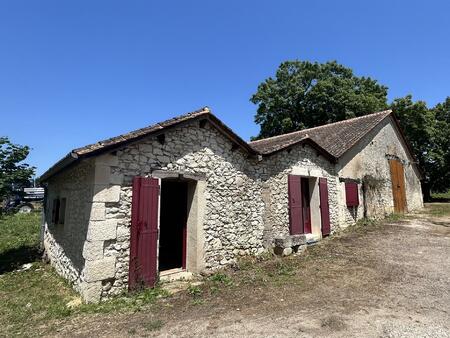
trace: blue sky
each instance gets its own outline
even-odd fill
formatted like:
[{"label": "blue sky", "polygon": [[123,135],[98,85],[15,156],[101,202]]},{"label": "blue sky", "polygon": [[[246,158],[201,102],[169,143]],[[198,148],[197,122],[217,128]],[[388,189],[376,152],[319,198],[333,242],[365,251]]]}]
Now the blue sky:
[{"label": "blue sky", "polygon": [[324,62],[335,60],[354,69],[357,75],[371,76],[389,87],[389,99],[410,94],[433,105],[450,95],[450,1],[286,1],[115,1],[111,0],[41,1],[0,1],[0,135],[6,135],[15,143],[30,145],[33,149],[28,162],[37,167],[37,174],[41,174],[56,161],[74,148],[157,122],[208,105],[219,118],[245,139],[258,133],[259,127],[252,121],[257,107],[248,101],[260,81],[272,75],[282,61],[296,59]]}]

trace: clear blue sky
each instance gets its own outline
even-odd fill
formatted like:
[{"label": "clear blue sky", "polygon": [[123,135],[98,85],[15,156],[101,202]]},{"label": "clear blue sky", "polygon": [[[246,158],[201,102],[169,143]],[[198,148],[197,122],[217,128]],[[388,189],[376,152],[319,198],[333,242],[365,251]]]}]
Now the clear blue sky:
[{"label": "clear blue sky", "polygon": [[450,1],[333,1],[148,1],[90,1],[5,0],[0,2],[0,134],[9,136],[14,143],[30,145],[33,149],[29,161],[40,175],[52,164],[74,148],[157,122],[206,105],[211,107],[214,113],[246,140],[260,130],[253,120],[256,107],[248,101],[260,81],[273,74],[282,61],[296,59],[319,61],[335,60],[354,69],[356,74],[371,76],[389,87],[389,99],[412,93],[415,99],[421,99],[433,105],[450,95]]}]

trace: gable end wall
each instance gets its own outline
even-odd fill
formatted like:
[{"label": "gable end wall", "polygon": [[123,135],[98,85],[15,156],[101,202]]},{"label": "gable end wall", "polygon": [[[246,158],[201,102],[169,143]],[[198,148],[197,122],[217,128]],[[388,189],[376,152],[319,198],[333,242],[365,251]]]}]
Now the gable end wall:
[{"label": "gable end wall", "polygon": [[[423,202],[419,174],[405,146],[393,120],[391,116],[377,126],[368,134],[353,148],[340,159],[336,167],[340,178],[361,180],[370,175],[370,185],[366,201],[367,213],[368,217],[380,218],[394,211],[391,177],[388,159],[393,158],[399,159],[404,164],[407,205],[408,212],[423,208]],[[359,183],[360,204],[358,208],[347,208],[345,204],[345,184],[341,182],[340,193],[340,223],[344,226],[351,224],[364,216],[364,204],[362,186]]]}]

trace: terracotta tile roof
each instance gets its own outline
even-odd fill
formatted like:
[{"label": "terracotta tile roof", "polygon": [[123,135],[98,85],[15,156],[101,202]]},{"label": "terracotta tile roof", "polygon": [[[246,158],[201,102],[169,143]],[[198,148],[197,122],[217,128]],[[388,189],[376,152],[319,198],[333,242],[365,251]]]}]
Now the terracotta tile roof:
[{"label": "terracotta tile roof", "polygon": [[233,144],[240,147],[250,155],[268,155],[298,143],[304,142],[310,145],[327,158],[332,161],[336,160],[352,147],[365,135],[386,117],[391,114],[390,110],[338,122],[304,130],[247,143],[215,116],[211,112],[208,107],[204,108],[146,127],[73,150],[49,169],[41,176],[41,180],[45,181],[56,173],[82,158],[99,154],[103,152],[112,150],[129,143],[166,129],[197,118],[206,120],[210,123],[220,132],[231,140]]},{"label": "terracotta tile roof", "polygon": [[121,146],[166,129],[194,119],[205,119],[215,127],[220,132],[231,140],[235,144],[250,154],[254,155],[257,153],[250,146],[214,115],[213,115],[208,107],[207,107],[169,119],[165,121],[124,134],[104,140],[82,147],[73,150],[47,170],[40,178],[43,182],[55,174],[81,158],[96,155],[106,151],[115,149]]},{"label": "terracotta tile roof", "polygon": [[73,150],[71,151],[77,155],[84,155],[109,147],[132,141],[155,132],[194,118],[211,113],[208,107],[204,107],[204,108],[160,122],[134,131],[104,140],[82,147]]},{"label": "terracotta tile roof", "polygon": [[313,141],[324,150],[335,158],[338,158],[351,148],[364,136],[369,132],[386,117],[391,114],[390,110],[380,112],[338,122],[299,131],[250,142],[249,145],[258,152],[264,155],[270,154],[300,142],[304,142],[309,139]]}]

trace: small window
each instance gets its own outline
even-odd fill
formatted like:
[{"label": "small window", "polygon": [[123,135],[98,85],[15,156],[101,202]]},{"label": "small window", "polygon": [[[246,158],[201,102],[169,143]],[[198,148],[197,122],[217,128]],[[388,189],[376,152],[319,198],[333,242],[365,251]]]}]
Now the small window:
[{"label": "small window", "polygon": [[58,198],[53,200],[52,213],[52,223],[55,224],[64,224],[65,220],[66,200],[66,198],[62,198],[60,199]]},{"label": "small window", "polygon": [[59,199],[54,199],[52,205],[52,222],[53,224],[57,224],[58,223],[59,205]]},{"label": "small window", "polygon": [[346,203],[348,207],[354,207],[359,205],[359,201],[358,184],[354,182],[345,182],[346,199]]},{"label": "small window", "polygon": [[58,224],[64,224],[65,222],[66,203],[66,198],[62,198],[60,201],[58,220]]}]

